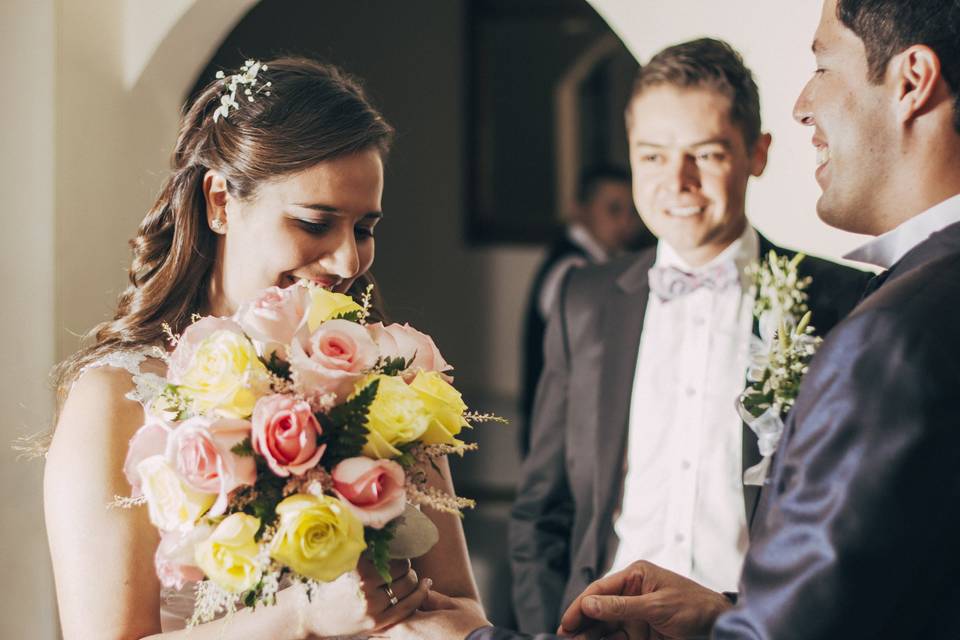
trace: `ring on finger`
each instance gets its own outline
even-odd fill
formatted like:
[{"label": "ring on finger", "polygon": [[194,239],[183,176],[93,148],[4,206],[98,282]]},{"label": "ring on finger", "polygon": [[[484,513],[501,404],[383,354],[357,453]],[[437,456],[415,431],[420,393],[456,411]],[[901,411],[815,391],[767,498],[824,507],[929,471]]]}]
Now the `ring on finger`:
[{"label": "ring on finger", "polygon": [[389,602],[391,607],[397,605],[399,601],[399,599],[393,591],[390,585],[386,584],[382,587],[389,598]]}]

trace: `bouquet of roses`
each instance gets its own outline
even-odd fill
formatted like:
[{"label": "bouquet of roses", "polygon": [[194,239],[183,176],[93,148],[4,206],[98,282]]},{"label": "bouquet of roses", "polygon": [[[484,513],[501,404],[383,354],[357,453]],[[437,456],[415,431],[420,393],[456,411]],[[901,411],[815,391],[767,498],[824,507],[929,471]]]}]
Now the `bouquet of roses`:
[{"label": "bouquet of roses", "polygon": [[197,582],[194,625],[238,606],[274,602],[281,580],[300,580],[312,589],[355,569],[364,550],[387,580],[389,558],[422,556],[437,540],[437,529],[416,507],[423,504],[456,514],[473,503],[427,486],[427,471],[437,457],[474,448],[455,438],[470,422],[497,418],[468,412],[448,373],[450,369],[430,337],[407,325],[368,323],[370,289],[359,304],[351,298],[302,282],[286,289],[270,288],[230,318],[198,317],[179,337],[167,330],[174,350],[163,354],[168,366],[166,377],[155,380],[153,397],[146,404],[147,421],[131,439],[124,468],[133,496],[119,501],[125,506],[145,503],[162,538],[155,557],[157,574],[164,587],[182,589],[186,582]]}]

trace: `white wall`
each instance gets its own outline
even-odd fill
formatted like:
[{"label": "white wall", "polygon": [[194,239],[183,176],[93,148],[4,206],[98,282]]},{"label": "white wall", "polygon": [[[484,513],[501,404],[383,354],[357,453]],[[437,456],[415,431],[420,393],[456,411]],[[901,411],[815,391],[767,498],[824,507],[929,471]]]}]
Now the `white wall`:
[{"label": "white wall", "polygon": [[9,444],[14,438],[46,429],[50,416],[50,392],[46,376],[54,361],[54,169],[54,66],[55,37],[54,0],[6,0],[0,4],[0,59],[5,60],[3,99],[0,104],[0,236],[3,240],[0,263],[4,291],[0,314],[0,335],[3,341],[0,388],[0,485],[3,489],[0,505],[0,565],[6,580],[0,603],[0,638],[50,638],[56,636],[56,617],[52,614],[53,594],[42,516],[41,486],[42,464],[17,460]]}]

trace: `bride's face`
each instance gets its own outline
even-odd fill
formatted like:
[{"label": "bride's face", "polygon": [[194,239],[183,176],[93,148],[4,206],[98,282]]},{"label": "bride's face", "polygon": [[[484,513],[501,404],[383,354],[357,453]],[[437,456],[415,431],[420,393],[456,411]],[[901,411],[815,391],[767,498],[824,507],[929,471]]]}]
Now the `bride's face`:
[{"label": "bride's face", "polygon": [[241,304],[255,297],[260,290],[272,286],[286,287],[303,278],[333,291],[345,292],[355,280],[369,269],[374,259],[374,228],[382,217],[383,165],[379,151],[370,150],[321,162],[307,170],[261,185],[252,198],[242,201],[227,194],[225,182],[215,174],[208,174],[205,184],[208,202],[208,216],[210,223],[219,215],[224,223],[219,231],[222,235],[211,290],[211,311],[220,315],[231,313]]}]

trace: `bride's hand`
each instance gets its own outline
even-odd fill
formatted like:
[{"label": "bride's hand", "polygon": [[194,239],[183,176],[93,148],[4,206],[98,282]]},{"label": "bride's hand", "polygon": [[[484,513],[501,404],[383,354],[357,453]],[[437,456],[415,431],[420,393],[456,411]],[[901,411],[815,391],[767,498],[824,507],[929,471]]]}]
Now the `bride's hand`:
[{"label": "bride's hand", "polygon": [[415,612],[427,598],[432,582],[429,578],[420,581],[409,560],[395,560],[390,563],[391,583],[387,584],[367,557],[363,556],[358,564],[357,571],[361,578],[363,592],[367,603],[366,612],[371,625],[368,630],[382,630],[404,620]]},{"label": "bride's hand", "polygon": [[[405,619],[415,612],[427,596],[432,581],[428,579],[420,581],[407,560],[390,562],[391,581],[389,589],[370,561],[364,555],[358,565],[359,584],[355,581],[342,581],[326,584],[322,594],[311,602],[303,585],[297,584],[286,590],[289,608],[299,618],[300,636],[308,638],[357,635],[384,629]],[[390,593],[396,598],[396,604],[392,603]]]}]

